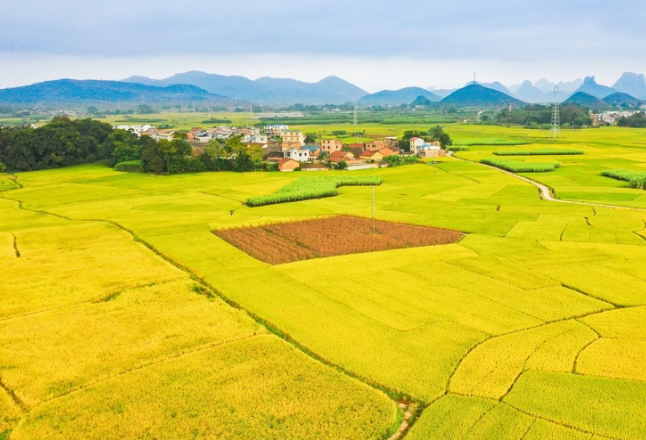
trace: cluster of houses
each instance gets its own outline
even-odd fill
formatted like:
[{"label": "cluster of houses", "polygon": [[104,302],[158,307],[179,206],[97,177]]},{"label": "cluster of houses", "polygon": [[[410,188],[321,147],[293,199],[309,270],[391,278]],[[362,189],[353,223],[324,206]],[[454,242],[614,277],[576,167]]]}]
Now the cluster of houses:
[{"label": "cluster of houses", "polygon": [[603,124],[615,125],[620,118],[623,117],[627,118],[640,111],[607,111],[600,113],[590,113],[590,117],[591,117],[593,121],[593,125],[605,125]]},{"label": "cluster of houses", "polygon": [[[264,161],[276,163],[280,171],[293,171],[297,169],[312,171],[328,169],[332,165],[338,167],[343,161],[347,169],[375,168],[382,165],[385,157],[399,154],[414,155],[424,158],[444,156],[444,150],[436,143],[428,143],[423,139],[415,137],[410,140],[410,152],[400,152],[399,141],[396,137],[387,137],[364,143],[344,143],[338,139],[332,138],[308,143],[303,132],[299,130],[290,130],[288,125],[269,125],[261,128],[253,127],[240,128],[225,126],[207,128],[195,127],[186,134],[197,155],[201,153],[208,142],[214,139],[223,141],[233,136],[242,136],[242,142],[251,146],[259,147],[263,152]],[[115,128],[129,130],[140,136],[147,135],[157,140],[172,140],[175,130],[158,129],[148,125],[138,126],[119,126]]]}]

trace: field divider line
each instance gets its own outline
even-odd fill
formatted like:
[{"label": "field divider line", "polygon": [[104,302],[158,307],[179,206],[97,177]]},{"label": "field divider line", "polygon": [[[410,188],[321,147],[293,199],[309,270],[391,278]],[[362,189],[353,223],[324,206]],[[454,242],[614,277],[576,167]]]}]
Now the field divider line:
[{"label": "field divider line", "polygon": [[[355,373],[322,357],[300,343],[287,333],[282,331],[274,324],[262,318],[229,298],[209,283],[203,277],[199,277],[188,268],[162,253],[152,245],[138,236],[131,230],[112,220],[100,219],[74,219],[58,214],[42,211],[32,210],[24,207],[22,201],[0,196],[4,198],[18,202],[19,209],[31,212],[58,217],[73,222],[98,222],[111,224],[129,233],[135,241],[140,243],[164,260],[179,269],[188,274],[190,278],[201,284],[209,290],[209,296],[216,296],[235,309],[244,311],[254,320],[272,333],[312,359],[334,370],[385,394],[392,399],[398,409],[397,402],[407,402],[416,404],[420,407],[424,406],[424,401],[412,398],[408,394],[371,380]],[[413,417],[402,435],[406,434],[417,418]]]},{"label": "field divider line", "polygon": [[225,346],[264,335],[263,333],[252,333],[237,338],[201,345],[177,352],[173,354],[161,357],[142,364],[136,367],[121,371],[114,374],[109,374],[97,380],[89,382],[64,393],[44,400],[33,406],[32,409],[35,409],[55,400],[87,390],[98,385],[156,365],[162,364],[168,361],[173,360]]},{"label": "field divider line", "polygon": [[[529,370],[526,365],[529,360],[541,349],[547,344],[555,339],[568,334],[576,332],[576,329],[564,331],[556,335],[547,338],[538,345],[526,358],[523,362],[523,369],[516,377],[508,388],[503,396],[499,398],[499,401],[502,401],[511,391],[520,377],[523,373]],[[578,323],[575,319],[573,322]]]},{"label": "field divider line", "polygon": [[584,429],[571,425],[553,420],[548,418],[541,415],[537,415],[523,409],[516,407],[516,406],[505,401],[501,401],[500,403],[509,407],[517,411],[522,414],[538,419],[566,428],[582,433],[591,435],[595,438],[599,437],[611,440],[623,440],[618,437],[614,437],[596,432]]},{"label": "field divider line", "polygon": [[10,232],[13,238],[13,246],[16,258],[20,258],[21,256],[21,254],[18,247],[18,242],[17,235],[14,233],[12,233]]},{"label": "field divider line", "polygon": [[[562,287],[573,291],[593,299],[603,302],[612,306],[616,309],[625,308],[627,307],[604,299],[604,298],[593,295],[578,288],[569,285],[564,283],[560,283]],[[579,317],[575,317],[578,319]]]},{"label": "field divider line", "polygon": [[10,389],[4,382],[0,375],[0,389],[7,394],[10,399],[21,411],[21,412],[25,413],[29,411],[29,407],[25,404],[23,400],[15,394],[14,390]]},{"label": "field divider line", "polygon": [[530,424],[522,436],[519,440],[521,440],[525,439],[527,435],[535,424],[537,420],[537,419],[535,416],[533,420]]},{"label": "field divider line", "polygon": [[[450,384],[457,371],[462,363],[466,358],[472,352],[481,345],[490,340],[501,337],[511,335],[522,332],[537,329],[552,324],[573,320],[585,325],[583,322],[577,321],[590,316],[593,316],[617,309],[617,307],[598,311],[594,311],[580,315],[556,320],[543,322],[541,325],[518,329],[505,333],[489,336],[476,344],[468,350],[465,354],[458,362],[452,373],[449,376],[446,382],[446,393],[463,395],[465,394],[456,393],[449,390]],[[634,306],[623,307],[623,309],[627,309],[640,307],[644,307],[644,305],[638,305]]]},{"label": "field divider line", "polygon": [[111,297],[113,298],[127,291],[145,287],[151,287],[157,285],[162,285],[182,279],[183,275],[157,282],[148,282],[135,284],[124,288],[114,289],[105,294],[93,297],[77,302],[63,306],[44,309],[8,317],[0,319],[0,323],[8,322],[8,321],[30,317],[53,312],[77,308],[90,304],[99,304],[105,301],[106,298]]}]

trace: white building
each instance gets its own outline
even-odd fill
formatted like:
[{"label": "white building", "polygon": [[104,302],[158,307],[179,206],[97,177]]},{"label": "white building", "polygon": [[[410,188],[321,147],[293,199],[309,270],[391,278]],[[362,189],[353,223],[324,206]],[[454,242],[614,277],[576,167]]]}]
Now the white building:
[{"label": "white building", "polygon": [[308,162],[310,159],[310,150],[304,149],[298,149],[292,148],[284,152],[285,158],[290,158],[299,162]]},{"label": "white building", "polygon": [[424,144],[416,148],[416,155],[423,158],[434,157],[439,157],[443,155],[441,147],[436,145],[428,144]]},{"label": "white building", "polygon": [[414,137],[410,139],[410,149],[411,153],[416,154],[418,153],[418,148],[425,144],[425,142],[422,138],[416,137]]},{"label": "white building", "polygon": [[252,134],[244,135],[243,138],[243,142],[246,143],[267,143],[268,141],[268,136],[264,134],[258,134],[260,133],[256,134]]},{"label": "white building", "polygon": [[275,135],[282,136],[283,132],[290,130],[288,125],[267,125],[269,126],[264,126],[264,130],[265,134],[270,135]]}]

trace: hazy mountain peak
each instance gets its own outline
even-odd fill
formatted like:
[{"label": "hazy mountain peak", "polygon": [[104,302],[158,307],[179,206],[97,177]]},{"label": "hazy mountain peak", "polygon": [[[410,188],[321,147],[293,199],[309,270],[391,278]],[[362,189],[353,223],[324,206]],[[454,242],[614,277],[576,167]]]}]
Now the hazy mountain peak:
[{"label": "hazy mountain peak", "polygon": [[624,72],[622,75],[613,86],[614,89],[620,92],[625,93],[638,98],[646,98],[646,80],[643,74],[638,74],[630,72]]},{"label": "hazy mountain peak", "polygon": [[616,92],[616,90],[610,87],[598,84],[594,76],[588,76],[583,80],[583,84],[573,93],[581,92],[595,97],[601,99]]}]

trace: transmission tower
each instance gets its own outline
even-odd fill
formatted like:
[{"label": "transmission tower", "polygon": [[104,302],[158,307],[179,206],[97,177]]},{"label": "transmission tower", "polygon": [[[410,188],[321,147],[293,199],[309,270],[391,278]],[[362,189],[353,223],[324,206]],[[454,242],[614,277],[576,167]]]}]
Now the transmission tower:
[{"label": "transmission tower", "polygon": [[357,106],[355,103],[354,110],[354,129],[355,133],[356,143],[359,143],[358,121],[357,112]]},{"label": "transmission tower", "polygon": [[554,98],[552,117],[550,133],[550,138],[553,139],[561,138],[560,117],[560,103],[558,100],[558,93],[559,89],[557,85],[554,90],[555,100]]}]

